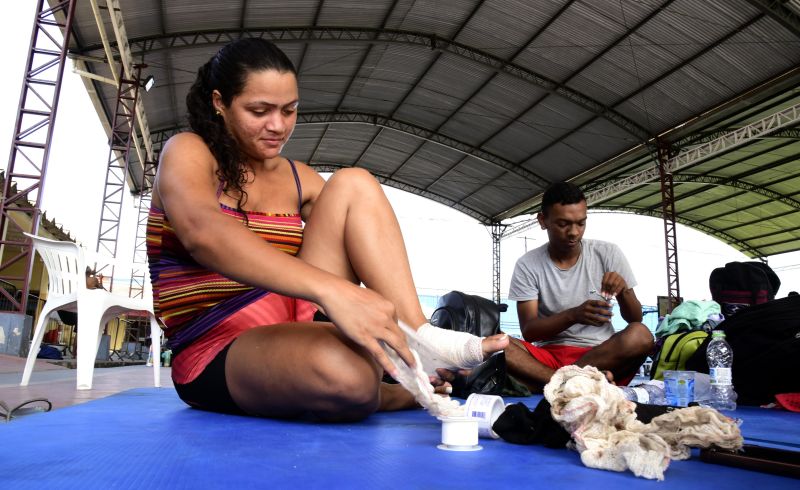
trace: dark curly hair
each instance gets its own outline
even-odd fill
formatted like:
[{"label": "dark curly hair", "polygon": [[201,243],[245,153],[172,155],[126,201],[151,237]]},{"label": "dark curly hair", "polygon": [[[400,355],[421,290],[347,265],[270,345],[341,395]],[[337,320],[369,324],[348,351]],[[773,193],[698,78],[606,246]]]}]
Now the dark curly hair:
[{"label": "dark curly hair", "polygon": [[248,197],[242,186],[246,183],[246,170],[243,156],[236,141],[226,129],[223,118],[216,114],[212,101],[212,91],[217,90],[221,95],[221,100],[226,107],[230,105],[232,99],[243,91],[249,73],[267,70],[276,70],[282,73],[291,73],[297,75],[296,69],[284,52],[271,42],[260,38],[242,38],[223,47],[205,64],[199,70],[195,81],[190,88],[186,98],[189,127],[203,139],[218,162],[217,176],[223,183],[225,193],[233,189],[237,202],[237,210],[242,212],[242,208]]},{"label": "dark curly hair", "polygon": [[546,217],[552,205],[559,204],[563,205],[572,204],[576,204],[586,200],[585,195],[578,186],[568,182],[557,182],[548,187],[543,196],[541,212]]}]

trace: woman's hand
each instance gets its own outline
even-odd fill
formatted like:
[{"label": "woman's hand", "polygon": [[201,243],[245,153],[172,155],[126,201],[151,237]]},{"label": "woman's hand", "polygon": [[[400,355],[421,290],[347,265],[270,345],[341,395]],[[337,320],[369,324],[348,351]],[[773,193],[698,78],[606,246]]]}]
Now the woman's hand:
[{"label": "woman's hand", "polygon": [[380,345],[381,341],[396,352],[411,368],[415,367],[414,359],[407,345],[405,335],[399,328],[394,305],[379,294],[369,289],[357,286],[343,280],[328,297],[324,298],[320,303],[325,313],[340,331],[357,344],[365,348],[389,375],[396,377],[396,369]]}]

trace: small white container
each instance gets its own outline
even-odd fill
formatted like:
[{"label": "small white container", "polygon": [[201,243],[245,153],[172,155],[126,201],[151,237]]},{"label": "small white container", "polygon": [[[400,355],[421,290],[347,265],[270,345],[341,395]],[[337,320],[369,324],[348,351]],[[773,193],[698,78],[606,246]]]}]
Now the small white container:
[{"label": "small white container", "polygon": [[477,419],[479,428],[478,433],[480,437],[498,439],[499,435],[492,430],[492,426],[497,419],[503,412],[506,408],[502,398],[500,396],[476,394],[472,393],[467,399],[465,405],[465,415],[469,417],[473,417]]},{"label": "small white container", "polygon": [[478,443],[478,420],[472,417],[462,417],[441,417],[437,418],[442,422],[442,443],[437,446],[440,449],[454,451],[475,451],[483,449]]}]

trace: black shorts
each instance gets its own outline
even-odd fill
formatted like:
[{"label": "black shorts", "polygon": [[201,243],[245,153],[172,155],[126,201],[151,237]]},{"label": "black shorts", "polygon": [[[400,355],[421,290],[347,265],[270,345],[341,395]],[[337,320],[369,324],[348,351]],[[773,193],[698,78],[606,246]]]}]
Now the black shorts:
[{"label": "black shorts", "polygon": [[196,379],[186,384],[173,384],[180,398],[191,407],[204,410],[230,414],[244,415],[244,411],[236,405],[230,394],[225,377],[225,363],[231,343],[221,350]]}]

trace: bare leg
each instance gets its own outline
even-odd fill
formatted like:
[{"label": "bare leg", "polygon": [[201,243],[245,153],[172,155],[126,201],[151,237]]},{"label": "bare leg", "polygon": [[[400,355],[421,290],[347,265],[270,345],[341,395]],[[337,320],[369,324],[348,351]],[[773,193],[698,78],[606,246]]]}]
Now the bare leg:
[{"label": "bare leg", "polygon": [[419,406],[413,396],[404,388],[398,384],[381,383],[380,388],[380,402],[378,411],[391,411],[408,409]]},{"label": "bare leg", "polygon": [[623,330],[616,333],[608,339],[582,356],[575,364],[579,366],[591,365],[601,370],[609,370],[617,381],[633,374],[643,362],[652,349],[654,344],[653,337],[649,330],[644,324],[637,322],[632,322]]},{"label": "bare leg", "polygon": [[[261,327],[245,332],[233,343],[226,364],[226,376],[232,396],[239,406],[250,414],[277,417],[291,417],[309,414],[325,421],[358,420],[377,410],[394,410],[413,406],[415,402],[410,394],[399,386],[380,384],[382,372],[369,354],[344,336],[332,324],[304,324]],[[426,321],[417,297],[400,228],[393,211],[380,186],[368,172],[357,169],[344,169],[332,176],[317,199],[304,232],[304,242],[298,257],[314,265],[358,284],[362,282],[392,302],[400,319],[415,328]]]},{"label": "bare leg", "polygon": [[[378,410],[392,410],[414,406],[413,397],[399,387],[381,386],[381,370],[368,353],[345,337],[332,324],[299,324],[261,327],[245,332],[232,344],[226,364],[226,377],[232,397],[249,414],[276,417],[292,417],[310,414],[322,420],[359,420]],[[394,213],[379,184],[368,172],[358,169],[344,169],[332,176],[318,197],[305,229],[303,244],[298,256],[309,263],[358,284],[362,282],[392,303],[400,320],[415,328],[426,322],[417,296],[400,228]],[[485,353],[504,348],[506,340],[484,340]]]},{"label": "bare leg", "polygon": [[393,303],[400,319],[415,328],[424,323],[426,319],[421,309],[414,284],[401,231],[395,215],[378,182],[366,171],[359,169],[344,169],[335,173],[326,184],[316,202],[304,232],[304,242],[298,257],[311,264],[357,283],[361,282]]},{"label": "bare leg", "polygon": [[508,372],[518,380],[530,389],[532,393],[541,393],[545,384],[549,381],[553,374],[554,370],[538,361],[521,343],[518,339],[511,338],[511,342],[505,351]]},{"label": "bare leg", "polygon": [[[653,347],[653,338],[646,326],[638,322],[634,322],[582,356],[575,364],[579,366],[591,365],[605,371],[609,371],[612,375],[606,374],[610,381],[617,379],[623,379],[637,370]],[[519,340],[512,338],[510,344],[505,350],[508,372],[524,384],[533,392],[541,392],[544,386],[552,377],[554,370],[540,362],[529,353]]]},{"label": "bare leg", "polygon": [[[398,318],[414,329],[426,323],[415,288],[401,231],[393,210],[382,189],[372,175],[361,169],[344,169],[335,173],[325,185],[315,204],[304,233],[304,242],[298,257],[311,264],[356,283],[362,283],[388,300],[394,305]],[[506,347],[507,340],[495,337],[486,339],[473,348],[463,350],[476,355],[464,357],[480,358]]]},{"label": "bare leg", "polygon": [[380,408],[397,409],[413,406],[414,401],[410,394],[380,390],[380,369],[368,353],[345,337],[331,324],[319,323],[281,324],[254,328],[245,332],[232,343],[226,362],[226,377],[231,395],[239,407],[252,415],[272,417],[287,417],[310,416],[323,421],[351,421],[363,419]]}]

